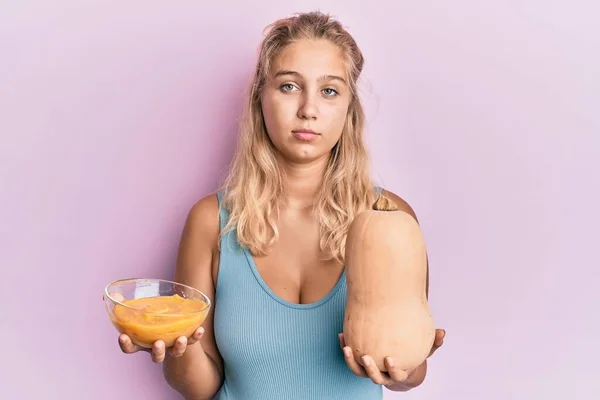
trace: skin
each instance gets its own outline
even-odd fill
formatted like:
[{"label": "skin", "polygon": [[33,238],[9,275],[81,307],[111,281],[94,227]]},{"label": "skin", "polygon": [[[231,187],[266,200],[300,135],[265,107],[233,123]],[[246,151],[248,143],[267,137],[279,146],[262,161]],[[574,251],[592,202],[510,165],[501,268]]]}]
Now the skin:
[{"label": "skin", "polygon": [[[271,73],[262,96],[263,113],[269,136],[275,147],[279,166],[286,172],[289,197],[277,222],[280,230],[280,239],[269,254],[254,259],[259,272],[269,287],[279,296],[287,301],[299,303],[312,303],[326,296],[337,282],[344,266],[334,261],[322,261],[319,246],[319,229],[317,221],[311,213],[312,202],[319,188],[330,151],[341,136],[351,97],[340,50],[328,41],[313,41],[301,40],[287,47],[281,55],[274,60]],[[206,321],[190,340],[182,336],[173,348],[166,349],[163,342],[156,342],[152,350],[137,348],[125,334],[119,337],[120,347],[125,354],[148,350],[153,361],[164,365],[164,374],[168,383],[186,398],[209,399],[217,392],[223,381],[223,363],[214,339],[212,307]],[[212,194],[197,202],[188,215],[181,239],[175,270],[175,280],[197,288],[214,300],[219,258],[217,243],[219,231],[217,196]],[[371,367],[368,355],[365,360],[366,369],[359,365],[350,357],[345,357],[348,366],[356,375],[367,377],[391,390],[405,391],[420,385],[424,380],[427,367],[426,362],[413,371],[399,371],[394,369],[392,360],[387,360],[389,371],[387,375]],[[318,133],[310,142],[300,140],[292,135],[293,130],[310,128]],[[395,202],[416,217],[408,204],[394,193],[385,191]],[[438,329],[430,356],[442,345],[445,332]],[[348,352],[341,333],[339,337],[341,351]]]}]

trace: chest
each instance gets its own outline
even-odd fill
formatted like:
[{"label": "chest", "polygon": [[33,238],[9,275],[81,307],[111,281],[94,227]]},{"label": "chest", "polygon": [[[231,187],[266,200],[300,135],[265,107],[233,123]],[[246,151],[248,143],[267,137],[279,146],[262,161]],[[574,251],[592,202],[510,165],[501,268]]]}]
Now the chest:
[{"label": "chest", "polygon": [[343,271],[343,265],[333,260],[327,260],[319,245],[321,236],[317,221],[309,216],[296,213],[285,216],[278,221],[279,238],[269,254],[261,256],[252,256],[252,260],[258,273],[264,282],[275,295],[290,303],[303,304],[315,303],[325,297],[335,286],[339,280]]},{"label": "chest", "polygon": [[252,266],[248,261],[244,264],[241,258],[247,259],[247,254],[240,257],[235,264],[222,264],[219,288],[216,293],[214,321],[215,336],[221,354],[232,369],[239,370],[251,369],[253,365],[277,365],[279,369],[289,369],[290,365],[303,364],[310,365],[331,366],[332,362],[343,361],[338,339],[338,335],[343,329],[343,321],[346,299],[346,290],[345,279],[341,278],[337,285],[320,301],[303,304],[288,301],[268,288]]}]

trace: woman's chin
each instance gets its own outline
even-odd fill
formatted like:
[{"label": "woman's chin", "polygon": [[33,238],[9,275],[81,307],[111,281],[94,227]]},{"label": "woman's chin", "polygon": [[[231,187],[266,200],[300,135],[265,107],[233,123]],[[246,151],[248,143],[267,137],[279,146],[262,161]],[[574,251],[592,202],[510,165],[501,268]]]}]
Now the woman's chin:
[{"label": "woman's chin", "polygon": [[280,152],[284,162],[285,161],[300,164],[308,164],[327,160],[329,152],[325,153],[320,149],[318,149],[311,145],[303,145],[299,146],[291,146],[291,148],[286,148],[284,151]]}]

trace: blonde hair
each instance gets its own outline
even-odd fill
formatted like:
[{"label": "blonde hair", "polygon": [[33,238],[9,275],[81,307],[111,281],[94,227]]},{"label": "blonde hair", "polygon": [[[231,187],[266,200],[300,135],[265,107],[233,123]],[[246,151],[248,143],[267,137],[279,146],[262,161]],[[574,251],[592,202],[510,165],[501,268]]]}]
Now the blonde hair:
[{"label": "blonde hair", "polygon": [[369,171],[369,157],[364,141],[364,110],[358,95],[357,82],[363,67],[363,55],[351,35],[336,21],[328,15],[317,12],[297,14],[289,18],[278,20],[268,26],[266,36],[261,45],[257,64],[244,114],[241,120],[238,150],[234,156],[230,170],[223,186],[224,195],[222,204],[229,213],[229,220],[220,235],[237,229],[237,238],[241,246],[248,248],[252,254],[265,255],[277,240],[279,233],[275,221],[281,202],[285,197],[285,177],[278,167],[275,155],[275,149],[267,134],[261,108],[261,94],[269,74],[270,64],[289,44],[302,39],[326,39],[338,46],[346,56],[347,75],[352,96],[344,128],[340,139],[331,152],[321,186],[314,207],[320,226],[320,247],[327,259],[334,259],[343,263],[347,231],[354,217],[360,212],[372,206],[376,197]]}]

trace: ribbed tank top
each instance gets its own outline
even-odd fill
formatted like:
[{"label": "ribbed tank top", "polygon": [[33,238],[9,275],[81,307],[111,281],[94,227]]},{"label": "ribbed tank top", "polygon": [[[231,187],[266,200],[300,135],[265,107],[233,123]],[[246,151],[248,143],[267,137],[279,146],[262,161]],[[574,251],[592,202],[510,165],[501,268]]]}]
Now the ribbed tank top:
[{"label": "ribbed tank top", "polygon": [[[274,293],[260,276],[249,250],[240,246],[235,230],[222,237],[214,307],[214,328],[216,342],[224,361],[224,382],[215,399],[222,400],[368,400],[382,399],[382,387],[374,383],[368,378],[358,377],[347,367],[339,344],[338,333],[342,333],[346,296],[346,275],[344,271],[334,288],[323,298],[316,302],[308,304],[299,304],[288,302]],[[221,204],[222,195],[218,192],[221,230],[227,221],[228,213]]]}]

